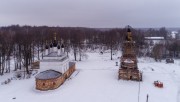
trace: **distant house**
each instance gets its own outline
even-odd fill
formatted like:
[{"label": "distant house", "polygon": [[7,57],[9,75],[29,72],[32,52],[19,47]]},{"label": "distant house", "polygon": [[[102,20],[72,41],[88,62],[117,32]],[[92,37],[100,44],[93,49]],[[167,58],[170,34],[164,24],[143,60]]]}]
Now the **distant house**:
[{"label": "distant house", "polygon": [[[147,43],[148,47],[147,52],[146,50],[146,54],[151,56],[152,52],[153,49],[155,45],[160,44],[161,45],[165,45],[166,42],[164,37],[145,37],[145,42]],[[166,48],[162,47],[161,52],[162,52],[160,56],[163,56],[165,53],[165,49]]]},{"label": "distant house", "polygon": [[164,37],[145,37],[145,42],[152,46],[154,46],[156,44],[165,44],[165,40]]},{"label": "distant house", "polygon": [[177,31],[172,31],[170,35],[170,38],[174,39],[178,39],[179,34],[178,33]]}]

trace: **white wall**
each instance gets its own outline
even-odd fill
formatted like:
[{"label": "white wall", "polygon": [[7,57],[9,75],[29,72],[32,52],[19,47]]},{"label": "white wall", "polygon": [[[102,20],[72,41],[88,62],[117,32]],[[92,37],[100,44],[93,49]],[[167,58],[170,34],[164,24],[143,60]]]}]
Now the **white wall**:
[{"label": "white wall", "polygon": [[64,60],[63,62],[57,61],[40,61],[40,69],[43,70],[49,70],[50,69],[61,72],[62,74],[63,72],[64,74],[65,70],[66,72],[69,67],[69,59]]}]

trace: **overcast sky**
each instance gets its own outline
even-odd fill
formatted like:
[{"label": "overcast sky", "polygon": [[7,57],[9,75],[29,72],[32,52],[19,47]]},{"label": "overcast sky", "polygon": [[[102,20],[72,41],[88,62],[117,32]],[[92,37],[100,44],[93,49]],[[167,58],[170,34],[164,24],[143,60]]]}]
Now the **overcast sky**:
[{"label": "overcast sky", "polygon": [[0,0],[0,26],[5,26],[13,24],[28,25],[41,25],[56,26],[87,27],[104,28],[111,27],[125,27],[126,25],[130,25],[133,27],[180,27],[180,0]]}]

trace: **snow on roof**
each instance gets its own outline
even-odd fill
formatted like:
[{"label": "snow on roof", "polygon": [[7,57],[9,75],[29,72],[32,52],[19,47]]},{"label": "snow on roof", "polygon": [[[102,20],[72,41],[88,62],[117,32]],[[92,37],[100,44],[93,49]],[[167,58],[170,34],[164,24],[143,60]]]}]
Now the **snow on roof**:
[{"label": "snow on roof", "polygon": [[179,32],[175,31],[170,32],[173,34],[177,34]]},{"label": "snow on roof", "polygon": [[135,62],[130,59],[127,59],[123,62],[128,63],[133,63]]},{"label": "snow on roof", "polygon": [[146,40],[164,40],[164,37],[145,37]]},{"label": "snow on roof", "polygon": [[60,76],[63,74],[59,72],[54,70],[48,70],[41,72],[34,77],[37,79],[51,79],[60,77]]},{"label": "snow on roof", "polygon": [[52,52],[47,55],[44,55],[44,57],[61,57],[65,55],[63,53],[60,55],[59,56],[57,52]]},{"label": "snow on roof", "polygon": [[42,59],[41,62],[62,62],[67,59],[69,58],[66,56],[58,59],[57,58],[55,59],[56,58],[52,59]]}]

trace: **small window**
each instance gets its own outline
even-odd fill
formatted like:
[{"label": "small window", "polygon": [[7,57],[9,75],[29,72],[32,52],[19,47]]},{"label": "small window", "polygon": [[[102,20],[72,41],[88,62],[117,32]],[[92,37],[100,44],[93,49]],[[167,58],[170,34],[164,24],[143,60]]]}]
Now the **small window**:
[{"label": "small window", "polygon": [[43,86],[45,86],[45,83],[43,83]]},{"label": "small window", "polygon": [[53,81],[53,85],[56,85],[55,81],[54,83]]}]

